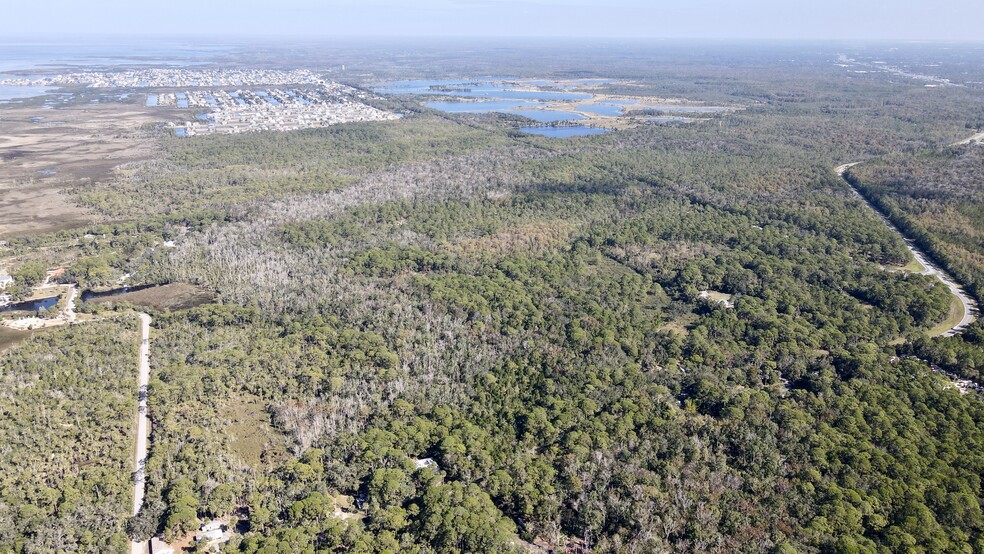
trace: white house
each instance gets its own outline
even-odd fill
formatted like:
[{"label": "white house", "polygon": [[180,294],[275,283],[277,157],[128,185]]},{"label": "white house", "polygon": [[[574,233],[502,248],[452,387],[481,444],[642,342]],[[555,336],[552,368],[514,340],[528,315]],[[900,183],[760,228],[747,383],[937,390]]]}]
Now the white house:
[{"label": "white house", "polygon": [[8,274],[2,273],[0,276],[0,290],[4,289],[14,284],[14,278]]},{"label": "white house", "polygon": [[214,519],[213,521],[203,524],[200,529],[200,534],[197,541],[205,541],[207,542],[220,541],[224,539],[223,523]]}]

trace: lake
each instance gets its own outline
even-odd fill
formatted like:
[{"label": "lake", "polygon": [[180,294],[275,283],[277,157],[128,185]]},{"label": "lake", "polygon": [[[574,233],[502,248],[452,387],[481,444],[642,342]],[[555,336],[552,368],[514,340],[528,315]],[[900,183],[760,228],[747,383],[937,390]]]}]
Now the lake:
[{"label": "lake", "polygon": [[515,90],[519,87],[534,84],[530,82],[517,83],[513,82],[507,83],[497,80],[480,79],[473,80],[402,81],[372,85],[376,92],[387,94],[402,94],[451,96],[467,98],[488,98],[492,99],[568,101],[586,100],[592,98],[591,94],[557,91]]},{"label": "lake", "polygon": [[[35,97],[47,94],[53,90],[44,87],[26,86],[0,85],[0,102],[5,102],[11,100]],[[3,76],[0,76],[0,80],[2,80]]]},{"label": "lake", "polygon": [[580,106],[581,111],[592,113],[604,116],[617,117],[623,115],[623,107],[611,104],[593,104],[589,105]]},{"label": "lake", "polygon": [[128,293],[137,292],[162,286],[157,284],[151,284],[149,285],[143,285],[123,287],[115,289],[99,292],[91,290],[86,290],[80,295],[80,299],[82,302],[86,302],[96,299],[122,295]]},{"label": "lake", "polygon": [[727,111],[729,108],[721,107],[691,106],[681,106],[673,105],[671,106],[663,105],[657,106],[650,106],[644,109],[673,112],[691,112],[710,113]]},{"label": "lake", "polygon": [[684,117],[666,116],[662,117],[650,117],[646,118],[646,121],[658,123],[681,122],[688,122],[693,121],[693,119]]},{"label": "lake", "polygon": [[429,102],[425,103],[426,107],[449,113],[488,113],[498,111],[508,111],[520,107],[537,107],[543,105],[538,103],[525,101],[513,101],[501,100],[499,101],[459,102]]},{"label": "lake", "polygon": [[610,130],[580,125],[578,126],[546,127],[520,127],[519,131],[529,134],[533,134],[553,138],[565,138],[587,136],[609,133]]},{"label": "lake", "polygon": [[0,307],[0,312],[9,312],[18,311],[35,312],[43,308],[46,310],[56,306],[60,297],[55,295],[54,297],[50,297],[10,304]]},{"label": "lake", "polygon": [[551,123],[563,121],[569,121],[586,119],[582,115],[572,112],[549,110],[511,109],[501,111],[518,115],[543,123]]}]

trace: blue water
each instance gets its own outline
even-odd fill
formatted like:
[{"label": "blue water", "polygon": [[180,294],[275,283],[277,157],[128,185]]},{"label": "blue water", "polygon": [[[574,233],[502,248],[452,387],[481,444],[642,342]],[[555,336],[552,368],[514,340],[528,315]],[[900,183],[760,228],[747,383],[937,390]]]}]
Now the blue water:
[{"label": "blue water", "polygon": [[276,99],[271,96],[265,91],[255,91],[255,94],[272,106],[279,106],[280,102]]},{"label": "blue water", "polygon": [[702,113],[721,112],[726,111],[728,108],[718,107],[690,106],[670,106],[661,105],[657,106],[651,106],[650,109],[671,112],[698,112]]},{"label": "blue water", "polygon": [[213,106],[217,105],[217,102],[213,95],[208,94],[210,95],[206,95],[206,101],[208,105]]},{"label": "blue water", "polygon": [[623,112],[623,107],[609,104],[593,104],[582,106],[580,109],[587,112],[598,114],[598,115],[616,117],[621,116]]},{"label": "blue water", "polygon": [[309,105],[311,102],[299,94],[292,90],[287,92],[287,94],[296,101],[303,105]]},{"label": "blue water", "polygon": [[37,173],[47,176],[49,176],[57,174],[57,171],[53,169],[41,169],[43,170],[38,170]]},{"label": "blue water", "polygon": [[187,137],[187,133],[186,129],[182,127],[179,127],[175,129],[175,135],[178,137],[182,138],[186,138]]},{"label": "blue water", "polygon": [[429,102],[425,104],[426,107],[449,113],[489,113],[495,111],[506,111],[520,107],[533,107],[542,106],[542,104],[525,101],[503,101],[457,102]]},{"label": "blue water", "polygon": [[18,99],[29,98],[44,95],[52,90],[43,87],[25,86],[16,86],[0,85],[0,102]]},{"label": "blue water", "polygon": [[201,121],[208,121],[210,117],[210,115],[206,113],[202,113],[204,114],[197,114],[195,118]]},{"label": "blue water", "polygon": [[0,312],[24,311],[35,312],[43,308],[47,310],[57,305],[59,298],[60,297],[56,296],[36,300],[17,303],[0,307]]},{"label": "blue water", "polygon": [[569,121],[586,119],[585,117],[577,113],[551,110],[533,110],[510,109],[501,111],[518,115],[543,123],[551,123],[563,121]]},{"label": "blue water", "polygon": [[[373,87],[379,92],[387,94],[405,94],[453,96],[467,98],[485,98],[496,99],[568,101],[591,99],[591,94],[553,91],[535,91],[509,90],[515,86],[499,84],[499,80],[490,81],[484,80],[471,81],[467,80],[438,80],[434,81],[406,81],[378,84]],[[459,88],[468,90],[439,90],[430,87],[440,87]]]},{"label": "blue water", "polygon": [[586,126],[581,126],[553,127],[520,127],[519,131],[529,134],[533,134],[553,138],[563,138],[587,136],[609,133],[609,130]]},{"label": "blue water", "polygon": [[478,98],[518,99],[535,100],[566,101],[586,100],[592,97],[590,94],[565,92],[541,91],[527,91],[507,90],[496,88],[481,88],[466,92],[460,92],[450,93],[450,95],[463,97]]},{"label": "blue water", "polygon": [[676,122],[689,122],[693,119],[682,117],[664,116],[666,117],[652,117],[646,118],[647,121],[659,123]]},{"label": "blue water", "polygon": [[148,40],[142,41],[123,41],[96,43],[86,42],[31,42],[7,40],[0,40],[0,71],[21,73],[73,66],[104,66],[143,63],[162,65],[197,65],[236,49],[224,46],[194,45],[184,41]]},{"label": "blue water", "polygon": [[176,103],[178,108],[189,108],[189,102],[185,93],[176,93],[175,95],[176,99]]},{"label": "blue water", "polygon": [[81,302],[87,302],[95,298],[110,297],[157,287],[162,285],[154,284],[150,284],[148,285],[141,285],[124,287],[106,291],[98,292],[91,290],[84,290],[80,296]]}]

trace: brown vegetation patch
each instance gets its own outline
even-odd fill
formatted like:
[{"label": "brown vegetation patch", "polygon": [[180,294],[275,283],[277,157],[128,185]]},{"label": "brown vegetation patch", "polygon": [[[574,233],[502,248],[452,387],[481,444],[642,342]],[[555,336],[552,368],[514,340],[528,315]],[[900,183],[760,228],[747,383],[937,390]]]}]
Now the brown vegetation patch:
[{"label": "brown vegetation patch", "polygon": [[520,251],[524,252],[539,253],[567,242],[574,229],[574,225],[569,222],[560,220],[553,220],[514,225],[503,229],[496,233],[482,237],[460,240],[449,246],[450,251],[464,255],[492,252],[505,253]]},{"label": "brown vegetation patch", "polygon": [[0,325],[0,354],[4,353],[15,345],[29,338],[34,332],[29,330],[18,330]]},{"label": "brown vegetation patch", "polygon": [[[129,105],[107,103],[71,106],[55,109],[43,109],[37,106],[4,109],[0,126],[0,239],[54,231],[83,225],[98,219],[77,206],[62,193],[66,188],[111,179],[114,168],[126,162],[150,157],[153,152],[153,135],[145,125],[161,120],[161,113]],[[42,175],[41,170],[55,170],[53,175]],[[39,124],[34,117],[43,117]]]},{"label": "brown vegetation patch", "polygon": [[285,459],[288,455],[285,438],[271,426],[269,415],[256,397],[236,397],[227,402],[220,410],[220,419],[224,421],[223,434],[227,439],[230,450],[251,466],[255,468]]},{"label": "brown vegetation patch", "polygon": [[187,309],[215,301],[215,295],[205,289],[186,283],[174,283],[113,296],[99,297],[88,301],[93,304],[112,304],[127,303],[132,305],[152,308],[160,310],[178,310]]}]

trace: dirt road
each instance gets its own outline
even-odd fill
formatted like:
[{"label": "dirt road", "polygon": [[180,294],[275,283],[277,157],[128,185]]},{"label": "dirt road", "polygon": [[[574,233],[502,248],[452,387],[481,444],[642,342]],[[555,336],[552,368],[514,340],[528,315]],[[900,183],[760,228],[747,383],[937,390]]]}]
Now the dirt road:
[{"label": "dirt road", "polygon": [[980,142],[984,143],[984,132],[980,132],[968,138],[952,143],[951,146],[962,145],[969,144],[973,142]]},{"label": "dirt road", "polygon": [[901,236],[906,246],[916,260],[925,268],[921,274],[934,276],[950,289],[951,294],[958,299],[962,305],[963,313],[962,318],[954,325],[939,335],[945,336],[953,336],[963,331],[969,324],[973,322],[978,311],[978,307],[976,301],[965,293],[950,275],[930,260],[927,255],[918,248],[913,241],[909,239],[883,214],[871,203],[848,181],[844,177],[844,173],[858,162],[838,166],[835,170],[840,177],[846,182],[855,195],[863,201],[882,221],[887,227]]},{"label": "dirt road", "polygon": [[[141,340],[139,352],[138,375],[138,405],[137,436],[135,454],[135,463],[133,505],[132,515],[137,515],[142,507],[145,491],[145,477],[144,472],[148,446],[149,434],[149,424],[147,416],[147,391],[149,380],[149,332],[151,320],[149,315],[142,313],[139,314],[141,329]],[[143,554],[147,550],[145,542],[131,541],[130,554]]]}]

